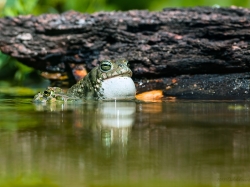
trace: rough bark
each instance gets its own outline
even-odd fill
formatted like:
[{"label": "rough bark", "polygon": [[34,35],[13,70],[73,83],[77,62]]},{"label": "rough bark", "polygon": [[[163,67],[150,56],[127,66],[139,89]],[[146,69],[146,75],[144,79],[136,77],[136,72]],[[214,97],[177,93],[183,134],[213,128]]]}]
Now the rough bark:
[{"label": "rough bark", "polygon": [[[164,82],[165,79],[176,76],[178,78],[184,75],[213,74],[225,74],[238,73],[238,78],[245,77],[244,72],[249,72],[250,68],[250,53],[249,49],[250,37],[250,10],[235,7],[229,8],[219,8],[198,7],[194,8],[168,8],[159,12],[137,11],[137,10],[125,12],[101,12],[93,14],[83,14],[72,11],[61,14],[46,14],[38,16],[20,16],[12,18],[4,18],[0,19],[0,50],[16,58],[23,63],[40,70],[44,71],[64,74],[66,72],[72,84],[76,78],[75,70],[85,68],[89,70],[97,65],[98,60],[123,57],[127,58],[130,62],[134,77],[139,82],[145,78],[150,82]],[[166,83],[162,88],[167,88]],[[149,83],[146,87],[151,88]],[[153,90],[159,86],[152,87]]]},{"label": "rough bark", "polygon": [[250,73],[233,73],[229,74],[204,74],[188,75],[184,75],[166,78],[145,80],[135,80],[138,93],[149,91],[155,89],[164,89],[164,96],[174,96],[178,98],[185,99],[217,99],[221,100],[236,99],[240,100],[244,99],[248,101],[250,93]]}]

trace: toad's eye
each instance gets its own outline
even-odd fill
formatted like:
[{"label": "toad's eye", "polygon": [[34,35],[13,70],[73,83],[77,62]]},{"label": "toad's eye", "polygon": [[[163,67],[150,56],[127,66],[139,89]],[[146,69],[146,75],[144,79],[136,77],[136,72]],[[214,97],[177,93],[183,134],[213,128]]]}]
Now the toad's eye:
[{"label": "toad's eye", "polygon": [[48,96],[52,93],[50,91],[46,91],[46,90],[43,92],[45,96]]},{"label": "toad's eye", "polygon": [[123,60],[123,63],[127,65],[128,63],[128,61],[127,60]]},{"label": "toad's eye", "polygon": [[109,71],[112,67],[112,65],[110,61],[102,61],[100,67],[102,71]]}]

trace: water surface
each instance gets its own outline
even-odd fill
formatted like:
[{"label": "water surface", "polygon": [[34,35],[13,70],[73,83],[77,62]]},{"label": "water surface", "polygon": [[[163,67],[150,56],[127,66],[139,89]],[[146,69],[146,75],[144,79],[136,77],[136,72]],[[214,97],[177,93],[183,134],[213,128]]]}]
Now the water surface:
[{"label": "water surface", "polygon": [[93,187],[134,186],[143,186],[149,187],[162,186],[250,186],[250,103],[242,101],[169,101],[145,103],[125,102],[90,102],[82,104],[63,104],[33,105],[30,98],[0,98],[0,186],[35,186],[82,187],[89,186]]}]

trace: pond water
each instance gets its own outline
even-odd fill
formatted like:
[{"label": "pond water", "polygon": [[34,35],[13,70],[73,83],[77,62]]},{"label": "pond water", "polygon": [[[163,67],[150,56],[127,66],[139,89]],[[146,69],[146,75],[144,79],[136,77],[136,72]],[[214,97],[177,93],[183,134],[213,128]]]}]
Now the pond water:
[{"label": "pond water", "polygon": [[133,102],[90,102],[82,104],[63,104],[35,105],[31,103],[31,98],[24,98],[14,97],[10,98],[2,97],[0,101],[0,186],[31,187],[35,186],[50,187],[92,187],[141,186],[145,187],[170,186],[211,186],[215,187],[226,186],[250,186],[250,102],[242,101],[170,101],[137,103]]}]

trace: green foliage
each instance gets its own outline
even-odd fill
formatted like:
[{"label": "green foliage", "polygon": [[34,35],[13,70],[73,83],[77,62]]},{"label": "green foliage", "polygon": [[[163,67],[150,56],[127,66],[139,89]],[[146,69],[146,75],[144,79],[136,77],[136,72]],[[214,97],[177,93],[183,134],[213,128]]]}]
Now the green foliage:
[{"label": "green foliage", "polygon": [[3,53],[2,54],[0,50],[0,69],[5,65],[6,65],[7,60],[10,58],[9,56],[5,55]]},{"label": "green foliage", "polygon": [[120,1],[114,0],[107,0],[107,4],[111,4],[119,10],[142,9],[157,10],[161,10],[166,7],[181,7],[202,6],[219,6],[224,7],[222,6],[227,6],[227,7],[232,5],[245,7],[249,7],[250,5],[250,1],[248,0],[240,0],[242,1],[236,0],[195,0],[197,1],[189,0],[156,0],[158,1],[152,0],[135,0],[137,1],[131,0],[118,0]]},{"label": "green foliage", "polygon": [[2,85],[2,81],[4,80],[7,81],[11,81],[12,79],[12,83],[16,85],[21,85],[22,83],[29,74],[34,71],[33,69],[29,67],[22,64],[13,58],[9,57],[9,56],[4,54],[0,52],[0,81],[0,86]]},{"label": "green foliage", "polygon": [[[45,0],[41,1],[35,0],[7,0],[4,7],[2,13],[1,11],[1,16],[14,16],[22,14],[22,15],[27,14],[32,14],[36,15],[44,13],[58,13],[63,12],[69,10],[74,10],[82,12],[86,12],[90,13],[98,11],[108,11],[113,9],[114,11],[115,7],[116,6],[107,4],[106,0],[80,0],[82,1],[75,0],[71,1],[65,0]],[[0,4],[0,8],[1,10],[1,6]]]},{"label": "green foliage", "polygon": [[[9,60],[12,58],[0,52],[0,80],[7,80],[11,78],[13,78],[13,74],[16,70],[14,60]],[[1,86],[1,81],[0,84]]]},{"label": "green foliage", "polygon": [[75,1],[71,1],[65,0],[65,3],[63,7],[64,9],[62,10],[69,10],[71,9],[82,12],[86,12],[90,13],[98,11],[106,11],[114,9],[115,7],[111,5],[107,4],[106,0],[89,0]]},{"label": "green foliage", "polygon": [[36,15],[44,13],[60,13],[69,10],[74,10],[82,12],[92,13],[98,11],[124,10],[139,9],[160,10],[165,7],[178,7],[201,6],[212,6],[216,5],[221,6],[229,6],[233,5],[237,6],[248,7],[250,6],[250,0],[220,0],[222,1],[214,0],[195,0],[197,1],[189,0],[157,0],[159,1],[151,0],[118,0],[120,1],[114,0],[69,0],[28,0],[0,0],[0,10],[2,9],[0,16],[16,16],[22,14],[32,14]]},{"label": "green foliage", "polygon": [[5,4],[4,8],[2,12],[2,16],[15,16],[21,14],[27,14],[31,13],[35,6],[37,6],[37,4],[38,0],[29,0],[27,4],[27,1],[25,0],[7,0]]}]

